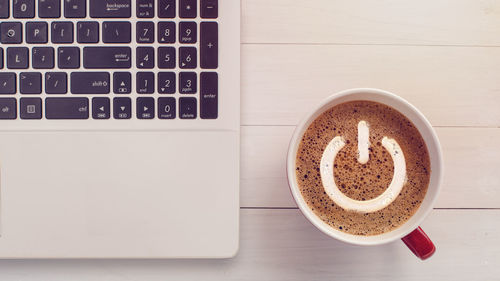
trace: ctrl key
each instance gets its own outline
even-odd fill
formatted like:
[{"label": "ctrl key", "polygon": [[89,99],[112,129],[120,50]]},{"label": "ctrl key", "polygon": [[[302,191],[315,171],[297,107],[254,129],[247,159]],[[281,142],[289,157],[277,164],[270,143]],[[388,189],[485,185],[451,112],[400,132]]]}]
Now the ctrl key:
[{"label": "ctrl key", "polygon": [[17,109],[16,111],[17,106],[17,102],[15,98],[0,98],[0,120],[8,120],[8,119],[12,120],[17,118]]}]

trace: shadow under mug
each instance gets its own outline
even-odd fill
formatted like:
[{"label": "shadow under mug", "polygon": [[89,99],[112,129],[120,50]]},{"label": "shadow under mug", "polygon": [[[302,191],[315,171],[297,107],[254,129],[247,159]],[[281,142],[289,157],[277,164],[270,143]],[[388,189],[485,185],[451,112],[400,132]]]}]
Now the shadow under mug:
[{"label": "shadow under mug", "polygon": [[[408,102],[395,94],[383,90],[368,88],[360,88],[342,91],[329,97],[325,100],[297,126],[290,142],[287,159],[287,176],[291,192],[300,210],[309,221],[320,230],[329,236],[348,243],[359,245],[380,245],[401,239],[416,256],[423,260],[429,258],[435,251],[435,246],[419,226],[433,208],[441,186],[443,174],[443,163],[441,147],[437,135],[429,122],[420,111]],[[425,142],[429,153],[431,170],[430,180],[427,192],[422,203],[414,215],[401,226],[393,230],[379,235],[367,236],[354,235],[335,229],[317,217],[304,200],[299,189],[295,172],[296,154],[304,133],[313,121],[324,112],[336,105],[347,102],[360,100],[378,102],[392,107],[407,117],[417,128]]]}]

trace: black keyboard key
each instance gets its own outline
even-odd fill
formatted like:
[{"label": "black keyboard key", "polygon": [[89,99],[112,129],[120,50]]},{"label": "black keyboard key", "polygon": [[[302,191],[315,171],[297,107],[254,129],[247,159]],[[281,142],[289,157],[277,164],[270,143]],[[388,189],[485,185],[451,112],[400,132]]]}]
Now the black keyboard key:
[{"label": "black keyboard key", "polygon": [[172,69],[176,67],[176,51],[175,47],[159,47],[158,50],[158,68],[163,69]]},{"label": "black keyboard key", "polygon": [[137,0],[136,7],[136,16],[139,18],[152,18],[154,17],[155,1],[153,0]]},{"label": "black keyboard key", "polygon": [[158,99],[158,117],[161,119],[175,119],[176,115],[176,103],[175,98],[171,97],[162,97]]},{"label": "black keyboard key", "polygon": [[107,72],[71,72],[71,94],[110,94],[110,74]]},{"label": "black keyboard key", "polygon": [[131,0],[90,0],[90,17],[95,18],[131,18]]},{"label": "black keyboard key", "polygon": [[196,119],[197,115],[197,105],[196,98],[192,97],[183,97],[179,99],[179,114],[181,119]]},{"label": "black keyboard key", "polygon": [[0,25],[1,39],[1,43],[4,44],[18,44],[22,43],[23,39],[22,34],[22,24],[19,22],[2,22]]},{"label": "black keyboard key", "polygon": [[131,73],[129,72],[115,72],[113,75],[113,92],[116,94],[130,94],[132,90],[132,80]]},{"label": "black keyboard key", "polygon": [[66,94],[67,92],[67,73],[65,72],[47,72],[45,75],[45,92],[48,94]]},{"label": "black keyboard key", "polygon": [[14,73],[0,72],[0,95],[5,94],[15,94],[16,92],[16,74]]},{"label": "black keyboard key", "polygon": [[158,75],[158,93],[163,94],[174,94],[176,91],[176,74],[173,72],[159,72]]},{"label": "black keyboard key", "polygon": [[154,30],[156,25],[152,22],[137,22],[136,25],[136,42],[139,43],[154,43],[155,39],[155,34]]},{"label": "black keyboard key", "polygon": [[103,43],[131,43],[131,22],[120,22],[114,21],[112,22],[103,22]]},{"label": "black keyboard key", "polygon": [[170,43],[175,43],[176,39],[176,29],[175,22],[159,22],[158,25],[158,42],[163,44]]},{"label": "black keyboard key", "polygon": [[73,32],[73,23],[71,22],[52,22],[51,27],[51,39],[52,43],[64,43],[68,44],[73,43],[74,39]]},{"label": "black keyboard key", "polygon": [[4,19],[9,18],[9,13],[10,9],[9,2],[11,0],[0,0],[0,19]]},{"label": "black keyboard key", "polygon": [[130,119],[131,117],[131,98],[120,97],[118,98],[114,98],[113,101],[113,117],[116,119]]},{"label": "black keyboard key", "polygon": [[33,68],[38,69],[50,69],[54,68],[54,49],[51,47],[34,47],[32,50],[32,64]]},{"label": "black keyboard key", "polygon": [[62,69],[78,69],[80,66],[80,49],[77,47],[59,47],[58,50],[58,67]]},{"label": "black keyboard key", "polygon": [[60,5],[61,1],[59,0],[38,0],[38,16],[41,18],[60,18],[61,14],[61,10]]},{"label": "black keyboard key", "polygon": [[0,68],[1,70],[4,66],[3,57],[4,55],[3,48],[0,47]]},{"label": "black keyboard key", "polygon": [[136,108],[136,114],[138,119],[153,119],[155,116],[155,109],[154,98],[146,97],[139,97],[138,99],[137,97]]},{"label": "black keyboard key", "polygon": [[86,16],[86,0],[64,0],[64,16],[67,18],[85,18]]},{"label": "black keyboard key", "polygon": [[176,0],[160,0],[158,4],[158,17],[161,18],[175,18],[176,14]]},{"label": "black keyboard key", "polygon": [[179,75],[179,92],[182,94],[195,94],[197,91],[197,76],[196,72],[180,72]]},{"label": "black keyboard key", "polygon": [[196,18],[197,16],[197,5],[196,0],[180,0],[179,5],[179,14],[181,18]]},{"label": "black keyboard key", "polygon": [[180,47],[179,50],[179,64],[180,68],[185,69],[193,69],[197,67],[197,49],[194,47]]},{"label": "black keyboard key", "polygon": [[92,100],[92,115],[93,119],[109,119],[110,117],[110,102],[109,98],[101,97],[94,97]]},{"label": "black keyboard key", "polygon": [[51,47],[34,47],[32,50],[32,64],[33,68],[38,69],[50,69],[54,68],[54,49]]},{"label": "black keyboard key", "polygon": [[200,7],[200,14],[201,18],[203,18],[214,19],[218,17],[218,0],[201,0]]},{"label": "black keyboard key", "polygon": [[179,42],[182,43],[193,44],[197,42],[197,23],[195,22],[180,22],[179,25]]},{"label": "black keyboard key", "polygon": [[25,73],[20,73],[19,77],[20,79],[20,93],[23,94],[41,94],[42,90],[42,77],[41,73],[33,72],[23,72]]},{"label": "black keyboard key", "polygon": [[136,92],[139,94],[153,94],[155,90],[155,76],[153,72],[137,72],[136,77]]},{"label": "black keyboard key", "polygon": [[45,98],[45,117],[48,119],[89,119],[89,102],[88,98],[66,98],[68,97],[58,98],[53,97],[51,98]]},{"label": "black keyboard key", "polygon": [[42,117],[42,99],[40,98],[21,98],[20,101],[20,115],[21,119],[41,119]]},{"label": "black keyboard key", "polygon": [[83,22],[78,22],[77,27],[77,42],[80,43],[98,43],[99,41],[99,23],[97,22],[92,22],[87,21]]},{"label": "black keyboard key", "polygon": [[13,14],[14,18],[34,18],[35,14],[35,0],[13,0]]},{"label": "black keyboard key", "polygon": [[152,47],[138,47],[136,50],[136,62],[137,68],[144,69],[150,69],[154,68],[155,62],[155,52],[154,54],[155,49]]},{"label": "black keyboard key", "polygon": [[43,44],[48,42],[48,26],[46,22],[30,22],[26,23],[26,42],[32,44]]},{"label": "black keyboard key", "polygon": [[218,119],[218,74],[215,72],[200,72],[200,117],[203,119]]},{"label": "black keyboard key", "polygon": [[202,22],[200,25],[200,67],[206,69],[214,69],[218,68],[218,24],[215,22]]},{"label": "black keyboard key", "polygon": [[0,98],[0,119],[3,120],[12,120],[17,118],[17,100],[14,98]]},{"label": "black keyboard key", "polygon": [[84,68],[91,69],[114,69],[131,68],[131,49],[128,47],[84,47],[83,52],[83,60]]},{"label": "black keyboard key", "polygon": [[29,49],[25,47],[11,47],[7,48],[7,68],[12,69],[27,69],[29,66]]}]

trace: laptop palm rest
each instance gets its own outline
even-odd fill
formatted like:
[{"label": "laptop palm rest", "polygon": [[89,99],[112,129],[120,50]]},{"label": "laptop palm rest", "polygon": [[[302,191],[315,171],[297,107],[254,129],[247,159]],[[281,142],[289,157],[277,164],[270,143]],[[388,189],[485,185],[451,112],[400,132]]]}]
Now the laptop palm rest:
[{"label": "laptop palm rest", "polygon": [[[0,258],[115,258],[210,257],[230,257],[236,252],[238,245],[238,165],[238,133],[231,131],[166,131],[162,132],[0,132],[0,139],[0,199]],[[221,249],[221,244],[228,248]]]}]

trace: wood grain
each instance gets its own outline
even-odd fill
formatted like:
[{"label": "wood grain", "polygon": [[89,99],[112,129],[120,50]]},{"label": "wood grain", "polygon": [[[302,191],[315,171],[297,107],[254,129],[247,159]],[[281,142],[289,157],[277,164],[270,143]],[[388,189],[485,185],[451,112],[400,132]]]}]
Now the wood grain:
[{"label": "wood grain", "polygon": [[[500,165],[500,128],[436,128],[442,146],[445,163],[444,183],[436,207],[441,208],[500,208],[500,174],[497,169]],[[249,126],[242,129],[241,168],[241,205],[245,207],[295,207],[295,203],[289,192],[285,171],[285,162],[289,141],[294,130],[294,126]]]},{"label": "wood grain", "polygon": [[18,261],[0,261],[0,279],[30,281],[39,280],[66,281],[70,275],[73,280],[99,281],[162,280],[263,280],[362,280],[366,281],[377,280],[407,280],[411,281],[440,280],[497,280],[500,275],[499,259],[500,249],[497,239],[500,235],[500,229],[495,221],[500,220],[500,210],[436,210],[432,212],[422,226],[437,245],[437,252],[429,261],[421,262],[399,241],[381,246],[367,247],[353,246],[339,242],[319,232],[296,210],[241,210],[241,239],[240,251],[236,258],[227,260],[142,260]]},{"label": "wood grain", "polygon": [[500,34],[500,2],[495,0],[425,0],[421,1],[405,0],[396,1],[390,0],[306,0],[243,0],[242,5],[242,42],[247,43],[257,43],[364,44],[443,45],[500,46],[500,36],[494,36]]},{"label": "wood grain", "polygon": [[301,118],[321,101],[333,93],[350,88],[365,87],[379,88],[391,91],[406,99],[422,111],[434,126],[500,126],[500,48],[458,47],[370,46],[323,46],[271,45],[244,45],[242,49],[242,124],[247,125],[296,125]]}]

